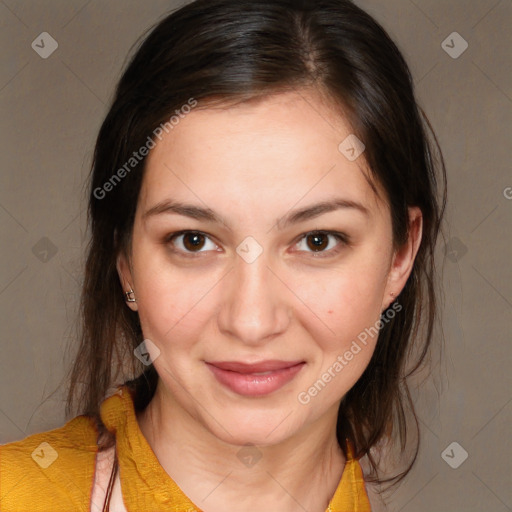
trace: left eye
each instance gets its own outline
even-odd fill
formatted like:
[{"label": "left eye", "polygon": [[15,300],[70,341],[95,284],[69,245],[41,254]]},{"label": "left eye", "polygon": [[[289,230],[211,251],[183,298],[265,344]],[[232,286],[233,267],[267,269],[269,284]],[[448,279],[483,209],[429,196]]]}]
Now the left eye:
[{"label": "left eye", "polygon": [[[297,245],[299,246],[305,242],[307,248],[312,250],[310,251],[306,250],[306,252],[313,252],[314,255],[326,253],[338,253],[344,246],[348,244],[348,237],[342,233],[329,232],[323,231],[316,231],[304,234]],[[338,244],[329,244],[329,237],[338,241]]]}]

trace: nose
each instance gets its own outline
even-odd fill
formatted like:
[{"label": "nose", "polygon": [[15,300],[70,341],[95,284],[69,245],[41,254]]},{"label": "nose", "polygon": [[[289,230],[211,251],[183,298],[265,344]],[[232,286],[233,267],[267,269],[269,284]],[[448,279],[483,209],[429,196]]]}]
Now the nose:
[{"label": "nose", "polygon": [[235,267],[226,277],[222,305],[218,315],[218,323],[220,331],[225,335],[239,340],[245,344],[255,346],[265,344],[286,331],[290,322],[292,309],[290,304],[292,294],[286,286],[283,278],[278,276],[276,271],[269,266],[264,253],[251,263],[246,262],[243,258],[237,256],[234,263]]}]

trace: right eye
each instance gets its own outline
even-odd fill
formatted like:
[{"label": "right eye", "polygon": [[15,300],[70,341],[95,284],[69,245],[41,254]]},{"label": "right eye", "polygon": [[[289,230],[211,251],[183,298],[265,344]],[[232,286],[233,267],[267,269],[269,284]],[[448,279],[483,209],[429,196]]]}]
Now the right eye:
[{"label": "right eye", "polygon": [[[197,231],[191,231],[183,230],[185,231],[176,232],[171,234],[166,237],[166,241],[171,245],[171,249],[175,252],[183,253],[185,255],[189,255],[202,252],[207,252],[208,249],[204,251],[201,251],[204,247],[207,240],[210,240],[207,234]],[[213,247],[209,250],[215,250],[216,245],[210,241]]]}]

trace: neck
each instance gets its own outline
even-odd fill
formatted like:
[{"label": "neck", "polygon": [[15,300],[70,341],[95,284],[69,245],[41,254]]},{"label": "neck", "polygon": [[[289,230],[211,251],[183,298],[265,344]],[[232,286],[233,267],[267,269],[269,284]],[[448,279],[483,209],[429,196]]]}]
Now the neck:
[{"label": "neck", "polygon": [[324,417],[278,444],[263,446],[242,446],[230,444],[219,439],[181,408],[179,404],[167,395],[163,396],[160,384],[151,402],[137,418],[141,430],[163,468],[193,503],[208,512],[226,511],[226,504],[235,505],[238,512],[247,512],[257,510],[290,512],[304,509],[313,512],[324,512],[339,483],[346,460],[336,438],[337,403],[329,413],[329,418]]}]

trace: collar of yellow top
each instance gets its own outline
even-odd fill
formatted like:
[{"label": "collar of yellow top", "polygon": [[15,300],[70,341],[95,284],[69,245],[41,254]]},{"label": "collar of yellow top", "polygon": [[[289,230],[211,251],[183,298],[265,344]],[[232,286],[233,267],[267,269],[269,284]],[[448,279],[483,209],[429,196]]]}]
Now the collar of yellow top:
[{"label": "collar of yellow top", "polygon": [[[139,427],[136,417],[131,392],[127,386],[119,386],[117,392],[103,401],[100,411],[101,417],[108,430],[116,434],[116,446],[123,497],[128,510],[163,510],[172,512],[195,511],[200,512],[200,508],[193,503],[163,469]],[[350,445],[348,445],[348,456],[342,477],[326,512],[370,512],[370,506],[364,484],[363,474],[359,462],[355,459]]]}]

